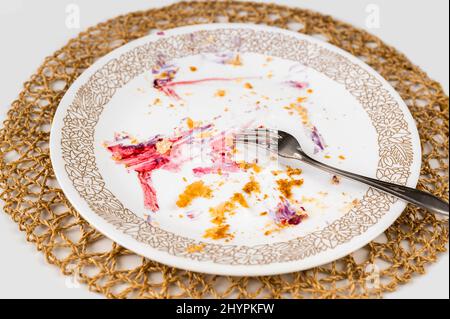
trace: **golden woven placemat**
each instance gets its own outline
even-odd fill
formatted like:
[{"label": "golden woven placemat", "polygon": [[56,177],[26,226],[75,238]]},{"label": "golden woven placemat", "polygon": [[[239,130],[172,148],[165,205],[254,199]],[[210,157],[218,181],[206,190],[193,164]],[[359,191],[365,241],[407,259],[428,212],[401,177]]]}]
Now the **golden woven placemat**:
[{"label": "golden woven placemat", "polygon": [[117,47],[145,35],[152,29],[164,29],[190,24],[216,22],[240,22],[263,23],[318,36],[364,60],[389,81],[405,100],[417,122],[423,149],[423,162],[419,188],[427,190],[448,201],[448,98],[439,85],[395,49],[386,45],[374,36],[327,16],[305,10],[260,3],[209,1],[202,2],[178,3],[168,7],[123,15],[88,29],[45,60],[43,64],[25,85],[17,100],[13,102],[0,135],[0,184],[1,198],[5,201],[4,209],[26,234],[26,238],[44,253],[49,263],[56,265],[67,275],[75,276],[92,290],[111,298],[137,297],[142,298],[190,297],[197,298],[215,297],[222,298],[230,297],[345,298],[380,297],[384,291],[392,291],[400,284],[409,281],[414,274],[423,274],[426,264],[435,261],[439,252],[445,251],[448,238],[448,221],[440,220],[423,210],[409,206],[395,224],[390,227],[381,238],[369,244],[361,251],[326,266],[287,275],[249,278],[213,276],[174,269],[140,257],[110,241],[94,229],[73,209],[56,183],[49,156],[49,131],[53,115],[63,95],[72,82],[97,59]]}]

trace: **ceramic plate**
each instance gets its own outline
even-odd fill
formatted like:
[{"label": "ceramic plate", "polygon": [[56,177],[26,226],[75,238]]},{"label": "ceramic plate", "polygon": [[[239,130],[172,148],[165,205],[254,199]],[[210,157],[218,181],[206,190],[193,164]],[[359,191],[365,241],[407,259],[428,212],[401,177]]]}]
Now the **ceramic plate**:
[{"label": "ceramic plate", "polygon": [[302,270],[329,262],[353,252],[373,239],[395,221],[405,207],[405,203],[358,183],[345,180],[300,163],[284,162],[260,148],[247,147],[233,142],[233,136],[242,129],[265,127],[282,129],[296,136],[311,156],[330,165],[383,180],[414,187],[418,179],[421,155],[418,135],[413,119],[401,98],[383,78],[357,58],[318,39],[276,28],[238,24],[215,24],[190,26],[152,34],[117,49],[98,61],[81,75],[65,95],[57,110],[51,132],[51,158],[57,179],[70,202],[94,227],[121,245],[153,260],[176,267],[201,272],[229,275],[266,275]]}]

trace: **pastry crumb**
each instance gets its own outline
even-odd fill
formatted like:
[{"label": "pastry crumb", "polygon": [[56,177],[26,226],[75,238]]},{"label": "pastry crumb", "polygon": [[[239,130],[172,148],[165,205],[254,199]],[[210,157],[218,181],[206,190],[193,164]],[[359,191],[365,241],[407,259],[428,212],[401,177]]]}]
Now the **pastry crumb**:
[{"label": "pastry crumb", "polygon": [[333,175],[331,181],[332,184],[335,185],[339,185],[340,183],[340,177],[336,175]]},{"label": "pastry crumb", "polygon": [[256,181],[254,177],[252,175],[249,182],[245,184],[242,190],[247,194],[250,195],[255,192],[256,193],[260,193],[260,184]]},{"label": "pastry crumb", "polygon": [[212,218],[211,222],[214,226],[206,230],[203,236],[205,238],[209,238],[215,240],[223,239],[228,240],[234,238],[234,235],[229,232],[230,225],[226,223],[227,215],[233,215],[234,211],[237,207],[237,203],[243,207],[248,208],[249,206],[243,195],[240,193],[235,193],[229,200],[216,206],[209,209]]},{"label": "pastry crumb", "polygon": [[224,97],[226,95],[226,91],[222,89],[220,89],[216,91],[215,96],[220,97]]},{"label": "pastry crumb", "polygon": [[293,197],[292,196],[292,188],[295,187],[300,187],[303,183],[303,179],[297,179],[299,180],[291,179],[280,179],[276,181],[276,182],[278,186],[278,189],[284,197],[289,198]]},{"label": "pastry crumb", "polygon": [[247,82],[244,84],[244,87],[247,89],[253,89],[253,85],[251,83]]},{"label": "pastry crumb", "polygon": [[205,185],[203,181],[197,181],[187,186],[182,194],[180,194],[177,202],[176,203],[177,206],[181,208],[189,206],[195,198],[201,197],[206,198],[211,198],[212,196],[212,192],[211,188]]},{"label": "pastry crumb", "polygon": [[239,54],[235,54],[237,55],[232,59],[228,61],[228,64],[235,66],[242,66],[243,64],[241,58]]},{"label": "pastry crumb", "polygon": [[286,172],[289,177],[301,175],[302,174],[302,170],[298,168],[293,168],[289,166],[287,168],[287,172]]},{"label": "pastry crumb", "polygon": [[191,245],[187,247],[186,252],[189,253],[194,253],[203,251],[206,245],[204,244],[200,244],[198,245]]},{"label": "pastry crumb", "polygon": [[189,129],[193,129],[195,125],[194,121],[193,121],[189,116],[186,120],[187,125]]},{"label": "pastry crumb", "polygon": [[166,139],[164,139],[156,143],[156,149],[158,153],[162,155],[167,153],[172,147],[172,143],[173,144],[170,140]]},{"label": "pastry crumb", "polygon": [[249,206],[246,200],[242,194],[240,193],[235,193],[232,198],[231,201],[239,203],[242,207],[249,208]]}]

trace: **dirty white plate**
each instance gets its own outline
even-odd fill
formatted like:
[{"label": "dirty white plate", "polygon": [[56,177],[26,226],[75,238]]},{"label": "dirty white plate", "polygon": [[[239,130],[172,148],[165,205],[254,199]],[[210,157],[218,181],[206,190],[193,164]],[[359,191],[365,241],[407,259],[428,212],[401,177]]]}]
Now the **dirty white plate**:
[{"label": "dirty white plate", "polygon": [[[282,129],[296,136],[310,155],[319,160],[343,169],[392,182],[415,187],[419,174],[421,153],[418,135],[413,119],[401,98],[383,78],[357,58],[321,40],[277,28],[239,24],[213,24],[191,26],[155,33],[119,48],[98,61],[81,75],[68,91],[59,106],[51,129],[51,158],[57,179],[70,202],[94,227],[121,245],[150,259],[183,269],[223,275],[266,275],[297,271],[324,264],[353,252],[376,237],[395,221],[405,207],[405,203],[361,184],[340,179],[303,164],[282,162],[260,150],[232,144],[231,136],[240,129],[263,126]],[[289,171],[287,164],[302,171]]]}]

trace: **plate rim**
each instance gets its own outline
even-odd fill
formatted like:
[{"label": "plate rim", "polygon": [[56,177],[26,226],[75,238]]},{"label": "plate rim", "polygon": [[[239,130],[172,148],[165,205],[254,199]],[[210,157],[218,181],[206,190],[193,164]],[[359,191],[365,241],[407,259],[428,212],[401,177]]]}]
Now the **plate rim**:
[{"label": "plate rim", "polygon": [[[246,276],[269,275],[280,274],[303,270],[322,265],[343,257],[361,248],[381,234],[400,216],[406,206],[403,202],[398,201],[391,206],[388,212],[375,224],[378,227],[370,227],[364,233],[339,246],[339,250],[327,250],[327,258],[320,254],[300,260],[265,264],[247,265],[238,265],[222,264],[210,261],[199,261],[167,253],[140,242],[115,228],[114,226],[90,209],[86,209],[84,201],[76,191],[64,168],[60,145],[58,144],[65,112],[70,104],[79,88],[101,67],[105,65],[108,61],[140,45],[157,40],[159,36],[155,34],[149,34],[117,48],[97,60],[78,77],[67,90],[60,102],[53,118],[50,136],[50,157],[57,181],[70,203],[89,224],[110,239],[130,250],[150,259],[176,268],[205,273],[221,275]],[[179,27],[164,31],[166,35],[173,35],[202,30],[244,28],[279,32],[315,43],[341,55],[370,72],[371,75],[375,76],[398,102],[410,130],[413,158],[407,185],[411,187],[415,187],[419,178],[421,165],[421,146],[418,131],[413,117],[406,104],[395,89],[374,69],[356,57],[338,47],[304,34],[271,26],[240,23],[212,23]]]}]

